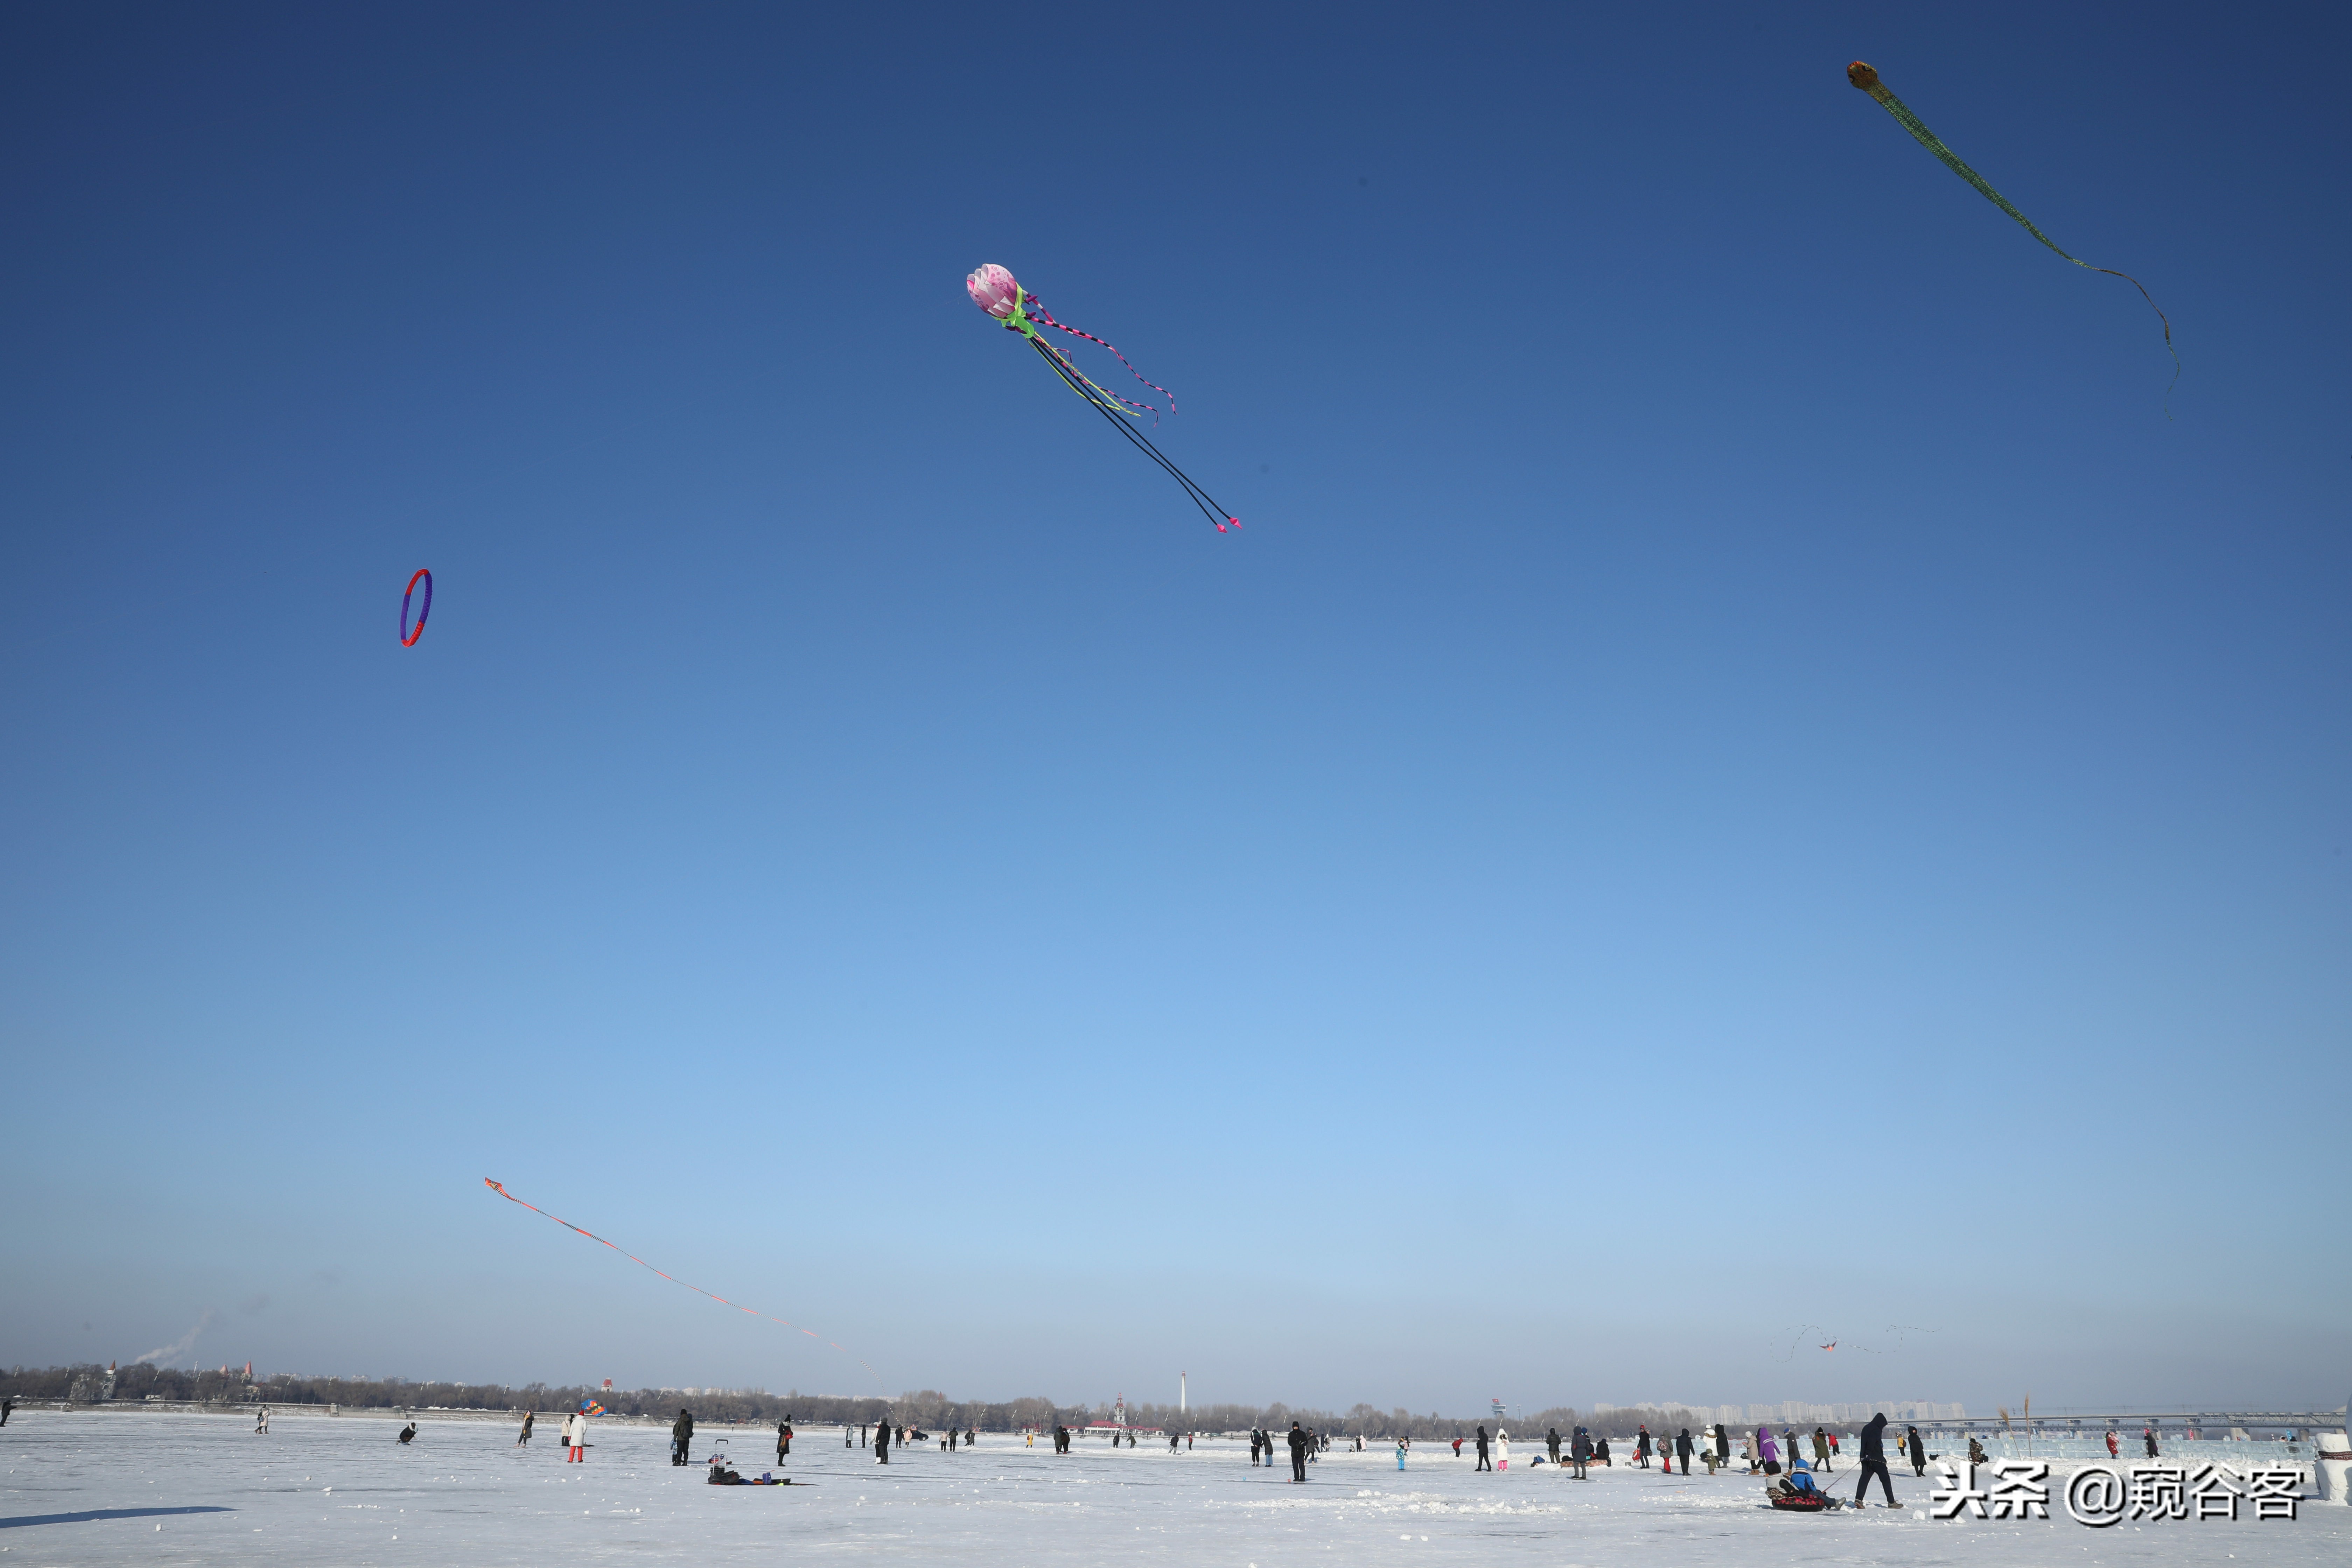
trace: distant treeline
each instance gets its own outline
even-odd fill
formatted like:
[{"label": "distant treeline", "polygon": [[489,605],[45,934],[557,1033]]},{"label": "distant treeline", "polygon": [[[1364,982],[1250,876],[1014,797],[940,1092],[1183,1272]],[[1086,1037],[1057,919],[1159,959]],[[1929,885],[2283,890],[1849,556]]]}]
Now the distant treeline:
[{"label": "distant treeline", "polygon": [[[957,1402],[934,1390],[908,1392],[894,1399],[756,1392],[605,1391],[583,1385],[496,1385],[274,1374],[249,1384],[241,1372],[190,1371],[140,1363],[119,1369],[113,1402],[162,1401],[380,1408],[551,1412],[576,1408],[592,1398],[612,1415],[668,1417],[686,1407],[700,1421],[772,1425],[788,1417],[800,1426],[902,1423],[935,1431],[971,1428],[994,1433],[1108,1421],[1109,1405],[1063,1406],[1042,1395],[1003,1402]],[[1444,1442],[1473,1437],[1478,1426],[1511,1428],[1524,1439],[1555,1426],[1565,1436],[1580,1424],[1610,1437],[1631,1436],[1641,1423],[1654,1434],[1700,1428],[1688,1411],[1616,1407],[1597,1417],[1557,1406],[1523,1417],[1449,1417],[1356,1405],[1344,1413],[1276,1404],[1263,1408],[1225,1403],[1179,1411],[1166,1405],[1130,1405],[1126,1411],[1129,1425],[1196,1433],[1287,1430],[1292,1421],[1340,1440],[1359,1436],[1388,1441]],[[86,1364],[0,1373],[0,1394],[18,1401],[68,1401],[99,1387],[105,1368]]]}]

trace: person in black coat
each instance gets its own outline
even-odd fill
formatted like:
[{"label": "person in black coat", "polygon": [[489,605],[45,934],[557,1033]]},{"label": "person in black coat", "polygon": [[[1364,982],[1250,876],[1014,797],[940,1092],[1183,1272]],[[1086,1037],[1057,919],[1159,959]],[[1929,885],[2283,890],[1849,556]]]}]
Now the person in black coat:
[{"label": "person in black coat", "polygon": [[1689,1428],[1682,1428],[1675,1440],[1675,1453],[1680,1462],[1683,1474],[1686,1477],[1690,1474],[1691,1464],[1694,1447]]},{"label": "person in black coat", "polygon": [[777,1458],[780,1464],[786,1458],[789,1454],[791,1441],[793,1435],[789,1415],[778,1426],[777,1448]]},{"label": "person in black coat", "polygon": [[874,1450],[877,1463],[887,1465],[888,1451],[892,1438],[892,1429],[887,1424],[877,1424],[875,1432]]},{"label": "person in black coat", "polygon": [[1476,1427],[1475,1439],[1476,1457],[1475,1470],[1492,1470],[1489,1456],[1489,1436],[1485,1427],[1481,1425]]},{"label": "person in black coat", "polygon": [[1906,1450],[1915,1468],[1915,1476],[1924,1477],[1927,1461],[1922,1439],[1917,1428],[1914,1426],[1906,1427]]},{"label": "person in black coat", "polygon": [[1859,1475],[1854,1506],[1862,1508],[1869,1480],[1874,1473],[1879,1478],[1889,1509],[1897,1507],[1892,1491],[1890,1476],[1884,1455],[1884,1434],[1888,1422],[1884,1413],[1876,1413],[1863,1429]]},{"label": "person in black coat", "polygon": [[398,1442],[402,1445],[411,1444],[416,1434],[417,1428],[412,1418],[398,1434]]},{"label": "person in black coat", "polygon": [[1570,1462],[1574,1468],[1577,1479],[1589,1479],[1587,1468],[1594,1452],[1592,1441],[1584,1426],[1578,1426],[1573,1429],[1570,1446]]},{"label": "person in black coat", "polygon": [[694,1421],[688,1410],[681,1407],[672,1426],[672,1462],[675,1467],[688,1464]]}]

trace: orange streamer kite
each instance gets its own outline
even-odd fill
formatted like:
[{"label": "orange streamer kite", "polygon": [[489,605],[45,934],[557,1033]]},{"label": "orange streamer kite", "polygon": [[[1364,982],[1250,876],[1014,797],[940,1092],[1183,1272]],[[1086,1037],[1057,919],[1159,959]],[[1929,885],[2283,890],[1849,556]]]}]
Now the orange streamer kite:
[{"label": "orange streamer kite", "polygon": [[803,1327],[730,1300],[670,1275],[605,1239],[513,1195],[499,1182],[485,1177],[485,1184],[499,1194],[615,1252],[662,1278],[740,1311],[794,1329],[807,1336],[819,1339],[856,1362],[880,1384],[879,1376],[872,1367],[837,1343]]}]

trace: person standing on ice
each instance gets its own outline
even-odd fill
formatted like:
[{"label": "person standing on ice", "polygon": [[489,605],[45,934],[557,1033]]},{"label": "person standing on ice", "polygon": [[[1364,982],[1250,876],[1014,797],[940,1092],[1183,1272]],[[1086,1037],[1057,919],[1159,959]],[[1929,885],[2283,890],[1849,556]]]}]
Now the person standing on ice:
[{"label": "person standing on ice", "polygon": [[1575,1470],[1575,1479],[1589,1480],[1588,1467],[1593,1453],[1592,1442],[1585,1427],[1576,1426],[1572,1431],[1570,1447],[1570,1460]]},{"label": "person standing on ice", "polygon": [[1882,1413],[1877,1413],[1863,1430],[1860,1458],[1860,1470],[1854,1506],[1858,1508],[1864,1506],[1867,1485],[1874,1473],[1880,1479],[1888,1509],[1897,1507],[1892,1491],[1891,1479],[1884,1453],[1884,1436],[1888,1418]]},{"label": "person standing on ice", "polygon": [[1780,1472],[1779,1453],[1777,1443],[1767,1424],[1759,1427],[1755,1435],[1755,1457],[1766,1475],[1776,1475]]},{"label": "person standing on ice", "polygon": [[689,1461],[691,1438],[694,1427],[693,1419],[688,1408],[680,1407],[672,1427],[672,1462],[674,1466],[686,1466]]},{"label": "person standing on ice", "polygon": [[1482,1423],[1476,1427],[1475,1438],[1477,1462],[1474,1470],[1484,1471],[1492,1469],[1489,1453],[1490,1439]]},{"label": "person standing on ice", "polygon": [[1812,1435],[1812,1445],[1816,1467],[1828,1473],[1830,1466],[1831,1450],[1826,1433],[1823,1428],[1817,1426]]},{"label": "person standing on ice", "polygon": [[2147,1457],[2152,1459],[2159,1457],[2158,1438],[2152,1426],[2144,1429],[2144,1440]]},{"label": "person standing on ice", "polygon": [[258,1408],[255,1431],[256,1435],[268,1435],[269,1428],[269,1407],[265,1404]]},{"label": "person standing on ice", "polygon": [[1496,1436],[1496,1447],[1497,1468],[1507,1471],[1509,1450],[1507,1431],[1498,1426]]},{"label": "person standing on ice", "polygon": [[1715,1425],[1715,1450],[1718,1463],[1727,1466],[1731,1458],[1731,1450],[1726,1426],[1721,1423]]},{"label": "person standing on ice", "polygon": [[527,1412],[525,1415],[515,1447],[527,1447],[531,1436],[533,1424],[535,1420],[535,1412]]},{"label": "person standing on ice", "polygon": [[1644,1423],[1637,1426],[1635,1454],[1638,1468],[1648,1468],[1652,1439]]},{"label": "person standing on ice", "polygon": [[1546,1440],[1547,1450],[1549,1462],[1556,1467],[1560,1462],[1561,1449],[1561,1438],[1555,1426],[1548,1429]]},{"label": "person standing on ice", "polygon": [[891,1438],[891,1428],[887,1425],[877,1424],[875,1429],[874,1450],[877,1463],[887,1465]]},{"label": "person standing on ice", "polygon": [[1906,1451],[1915,1468],[1915,1476],[1925,1477],[1927,1458],[1921,1436],[1916,1426],[1906,1427]]},{"label": "person standing on ice", "polygon": [[786,1458],[789,1453],[791,1441],[793,1435],[788,1414],[784,1420],[779,1423],[777,1441],[777,1458],[780,1464]]},{"label": "person standing on ice", "polygon": [[1306,1478],[1306,1469],[1308,1438],[1298,1422],[1294,1421],[1287,1440],[1291,1454],[1294,1483],[1304,1484]]},{"label": "person standing on ice", "polygon": [[1682,1473],[1687,1478],[1691,1472],[1691,1467],[1694,1446],[1689,1429],[1685,1427],[1681,1429],[1675,1440],[1675,1449],[1681,1463]]}]

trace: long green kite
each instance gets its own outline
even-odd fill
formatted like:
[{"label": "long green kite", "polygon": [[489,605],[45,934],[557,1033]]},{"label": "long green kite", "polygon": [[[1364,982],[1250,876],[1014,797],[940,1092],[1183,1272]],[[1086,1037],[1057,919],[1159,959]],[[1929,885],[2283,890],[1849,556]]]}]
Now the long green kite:
[{"label": "long green kite", "polygon": [[2175,384],[2180,374],[2179,361],[2171,338],[2168,320],[2137,279],[2110,268],[2095,267],[2063,250],[1937,138],[1883,82],[1874,67],[1857,59],[1847,67],[1848,80],[1853,87],[1869,94],[1924,147],[2050,249],[2078,267],[2124,279],[2139,290],[2163,323],[2165,345],[2176,362]]}]

